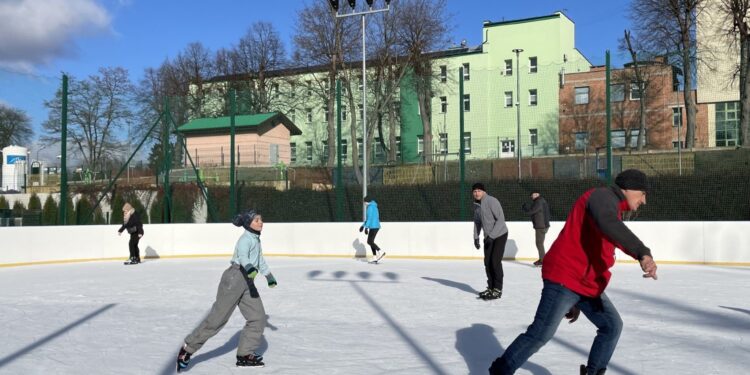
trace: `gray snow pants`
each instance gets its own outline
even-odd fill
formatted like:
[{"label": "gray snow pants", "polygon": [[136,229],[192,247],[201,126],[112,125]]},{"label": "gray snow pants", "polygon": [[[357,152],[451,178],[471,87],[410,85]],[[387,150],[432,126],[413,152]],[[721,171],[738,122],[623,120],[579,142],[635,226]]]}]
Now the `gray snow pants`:
[{"label": "gray snow pants", "polygon": [[209,313],[198,327],[184,339],[189,353],[194,353],[200,349],[208,339],[212,337],[220,331],[228,321],[237,306],[246,320],[245,326],[241,332],[237,352],[237,356],[244,356],[252,353],[260,347],[261,340],[266,324],[266,314],[260,297],[252,299],[246,277],[242,273],[239,265],[232,264],[222,275],[218,289],[216,299]]}]

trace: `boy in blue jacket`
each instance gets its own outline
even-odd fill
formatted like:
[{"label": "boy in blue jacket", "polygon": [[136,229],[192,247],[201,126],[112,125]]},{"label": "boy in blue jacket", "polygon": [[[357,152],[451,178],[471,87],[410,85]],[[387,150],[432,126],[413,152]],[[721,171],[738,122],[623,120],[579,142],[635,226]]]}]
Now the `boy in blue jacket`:
[{"label": "boy in blue jacket", "polygon": [[365,204],[367,205],[365,219],[364,223],[359,229],[360,232],[364,231],[365,234],[368,235],[367,243],[371,248],[373,256],[372,262],[378,262],[386,253],[380,249],[374,241],[377,234],[380,228],[380,224],[379,213],[376,201],[371,196],[367,195],[364,199]]}]

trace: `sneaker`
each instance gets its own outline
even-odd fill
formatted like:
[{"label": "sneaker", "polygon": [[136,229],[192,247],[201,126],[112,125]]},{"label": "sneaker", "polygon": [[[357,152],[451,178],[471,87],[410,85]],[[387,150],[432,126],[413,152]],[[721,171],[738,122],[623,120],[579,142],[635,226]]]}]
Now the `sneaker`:
[{"label": "sneaker", "polygon": [[177,361],[177,372],[181,372],[183,370],[188,367],[191,357],[191,353],[187,352],[186,348],[186,344],[184,344],[182,348],[180,350],[178,354]]},{"label": "sneaker", "polygon": [[543,263],[541,259],[538,260],[533,263],[533,265],[537,267],[541,267]]},{"label": "sneaker", "polygon": [[502,295],[502,290],[501,290],[494,288],[492,289],[491,289],[489,293],[482,298],[485,300],[489,300],[500,299]]},{"label": "sneaker", "polygon": [[264,367],[264,363],[262,361],[262,356],[260,356],[256,353],[252,353],[244,356],[237,356],[236,366],[241,367]]}]

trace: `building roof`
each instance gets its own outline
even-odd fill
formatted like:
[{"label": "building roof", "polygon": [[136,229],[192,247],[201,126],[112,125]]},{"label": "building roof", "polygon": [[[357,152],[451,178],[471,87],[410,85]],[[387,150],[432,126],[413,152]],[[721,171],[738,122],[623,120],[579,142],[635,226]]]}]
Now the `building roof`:
[{"label": "building roof", "polygon": [[[245,130],[250,130],[262,132],[264,126],[272,127],[280,123],[287,127],[292,135],[302,135],[301,130],[292,123],[286,116],[279,112],[270,112],[268,113],[245,115],[239,115],[235,116],[235,127],[238,131]],[[177,131],[184,133],[211,133],[229,131],[231,124],[231,116],[208,118],[198,118],[180,126]]]},{"label": "building roof", "polygon": [[564,17],[569,20],[571,20],[562,12],[558,11],[553,14],[544,16],[533,17],[529,18],[519,19],[504,21],[495,22],[487,21],[484,22],[483,27],[488,27],[508,25],[529,22],[541,21],[542,20],[559,18]]}]

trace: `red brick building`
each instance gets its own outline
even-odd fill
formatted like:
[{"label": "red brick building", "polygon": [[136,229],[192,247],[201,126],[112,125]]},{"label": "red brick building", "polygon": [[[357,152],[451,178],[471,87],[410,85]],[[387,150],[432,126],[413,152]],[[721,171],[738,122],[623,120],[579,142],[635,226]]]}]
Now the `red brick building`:
[{"label": "red brick building", "polygon": [[[683,91],[674,91],[673,67],[660,60],[641,65],[644,84],[641,90],[637,85],[633,67],[627,65],[622,69],[614,69],[611,73],[611,102],[612,114],[611,125],[613,149],[618,150],[636,149],[640,125],[640,102],[644,102],[646,117],[644,150],[669,150],[677,147],[678,133],[684,147],[686,120]],[[606,143],[606,84],[605,67],[598,66],[587,72],[561,74],[559,98],[559,127],[560,153],[571,153],[592,152],[597,148],[604,147]],[[707,109],[705,104],[699,104],[697,108],[696,123],[696,148],[708,147],[708,128]],[[695,90],[691,93],[695,98]]]}]

